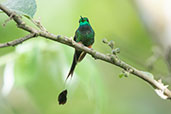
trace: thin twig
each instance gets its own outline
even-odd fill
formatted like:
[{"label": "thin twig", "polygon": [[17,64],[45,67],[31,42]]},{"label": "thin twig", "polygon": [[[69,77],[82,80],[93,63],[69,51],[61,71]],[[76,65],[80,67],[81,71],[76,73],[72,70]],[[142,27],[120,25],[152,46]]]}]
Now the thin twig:
[{"label": "thin twig", "polygon": [[41,30],[47,32],[46,28],[41,24],[40,19],[40,18],[37,20],[31,19],[32,22]]},{"label": "thin twig", "polygon": [[21,38],[11,41],[6,43],[0,44],[0,48],[12,46],[16,46],[16,45],[20,44],[25,41],[35,37],[35,35],[36,34],[32,33],[30,34],[29,34]]}]

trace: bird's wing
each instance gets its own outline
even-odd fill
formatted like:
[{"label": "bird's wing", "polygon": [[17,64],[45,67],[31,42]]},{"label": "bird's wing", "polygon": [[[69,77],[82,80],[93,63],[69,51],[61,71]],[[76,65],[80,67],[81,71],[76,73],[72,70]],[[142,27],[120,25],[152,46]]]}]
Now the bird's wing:
[{"label": "bird's wing", "polygon": [[74,38],[74,41],[76,41],[78,35],[76,34],[78,34],[78,30],[76,30]]}]

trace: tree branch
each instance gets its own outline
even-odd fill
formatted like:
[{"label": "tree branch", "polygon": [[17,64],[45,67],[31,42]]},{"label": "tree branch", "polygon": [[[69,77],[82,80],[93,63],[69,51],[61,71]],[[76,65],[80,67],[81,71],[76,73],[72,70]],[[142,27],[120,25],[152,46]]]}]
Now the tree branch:
[{"label": "tree branch", "polygon": [[17,23],[18,27],[24,30],[29,32],[30,34],[22,38],[9,42],[4,44],[0,44],[0,48],[4,47],[13,46],[17,44],[19,44],[29,39],[33,38],[37,36],[41,36],[43,38],[49,39],[69,46],[75,48],[75,49],[84,51],[89,54],[96,59],[98,59],[112,64],[117,66],[142,79],[147,82],[154,88],[156,92],[161,98],[166,99],[171,99],[171,91],[160,81],[162,80],[156,81],[152,76],[151,78],[148,74],[133,67],[120,60],[117,56],[113,54],[109,55],[106,55],[102,53],[96,51],[85,46],[79,44],[74,41],[70,38],[63,36],[58,35],[58,36],[41,29],[39,30],[29,26],[25,24],[25,23],[21,18],[20,16],[19,16],[15,13],[11,11],[4,6],[0,4],[0,9],[10,17],[12,14],[12,19]]},{"label": "tree branch", "polygon": [[11,41],[6,43],[0,44],[0,48],[12,46],[16,46],[16,45],[20,44],[25,41],[35,37],[35,34],[33,33],[31,33],[21,38]]}]

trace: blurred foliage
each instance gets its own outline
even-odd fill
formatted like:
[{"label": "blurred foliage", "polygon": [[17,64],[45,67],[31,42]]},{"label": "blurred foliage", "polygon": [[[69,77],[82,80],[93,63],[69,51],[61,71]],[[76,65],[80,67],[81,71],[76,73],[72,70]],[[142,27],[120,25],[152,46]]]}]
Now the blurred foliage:
[{"label": "blurred foliage", "polygon": [[36,11],[36,7],[37,8],[35,0],[8,0],[4,2],[2,2],[2,4],[11,10],[14,11],[19,14],[24,15],[27,17],[29,17],[33,18],[34,15]]},{"label": "blurred foliage", "polygon": [[[0,88],[3,88],[4,84],[4,69],[8,69],[7,64],[10,62],[14,64],[14,68],[15,82],[7,96],[1,92],[0,97],[0,113],[5,114],[53,114],[90,114],[106,114],[136,114],[134,113],[142,114],[146,113],[151,114],[170,114],[171,110],[170,108],[171,104],[169,101],[165,101],[159,98],[150,86],[142,80],[132,76],[120,78],[119,77],[121,70],[114,66],[98,60],[94,60],[91,56],[87,55],[85,59],[80,63],[78,65],[72,79],[68,80],[66,86],[69,92],[67,104],[63,106],[59,106],[57,100],[57,96],[64,88],[64,81],[71,65],[74,49],[59,43],[39,38],[27,41],[22,44],[15,47],[1,48],[0,51]],[[88,0],[84,1],[76,0],[63,0],[39,1],[37,0],[37,11],[34,18],[36,19],[41,18],[41,23],[51,32],[55,34],[65,35],[69,37],[74,36],[74,33],[78,26],[79,16],[87,16],[96,33],[95,42],[93,48],[104,53],[111,53],[110,47],[101,42],[103,38],[115,41],[115,46],[120,48],[121,52],[118,56],[126,62],[142,70],[148,70],[145,66],[145,62],[152,54],[151,50],[152,44],[148,34],[141,23],[132,4],[129,0],[108,0],[104,1],[100,0]],[[11,20],[5,27],[1,26],[0,27],[0,43],[6,42],[24,36],[26,33],[16,27],[16,24]],[[166,65],[161,58],[155,65],[153,70],[154,78],[167,75],[168,71]],[[0,24],[2,25],[7,17],[4,13],[0,13]],[[30,21],[24,18],[31,26],[32,24]]]}]

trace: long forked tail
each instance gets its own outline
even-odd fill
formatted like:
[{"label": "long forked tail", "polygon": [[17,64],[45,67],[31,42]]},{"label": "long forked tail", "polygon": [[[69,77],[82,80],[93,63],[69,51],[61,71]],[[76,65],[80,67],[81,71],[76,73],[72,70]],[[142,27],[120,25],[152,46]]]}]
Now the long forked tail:
[{"label": "long forked tail", "polygon": [[77,63],[77,61],[75,57],[75,53],[74,55],[72,65],[66,79],[67,80],[71,74],[71,78],[73,75],[73,74],[75,67]]},{"label": "long forked tail", "polygon": [[85,57],[86,53],[81,51],[75,51],[73,59],[72,65],[68,74],[66,80],[71,76],[72,78],[74,71],[74,70],[78,62],[79,62]]}]

